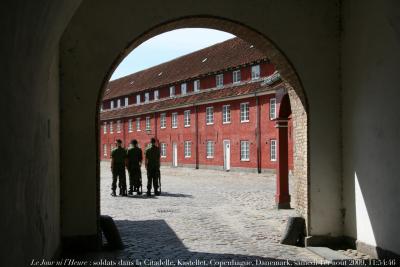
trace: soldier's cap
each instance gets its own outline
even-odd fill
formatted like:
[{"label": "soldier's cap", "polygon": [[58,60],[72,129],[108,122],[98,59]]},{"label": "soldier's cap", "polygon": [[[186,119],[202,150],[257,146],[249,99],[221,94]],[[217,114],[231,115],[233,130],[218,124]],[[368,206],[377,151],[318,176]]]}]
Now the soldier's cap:
[{"label": "soldier's cap", "polygon": [[138,143],[136,139],[133,139],[131,142],[131,144],[136,145]]},{"label": "soldier's cap", "polygon": [[155,138],[151,138],[151,143],[154,144],[156,143],[156,139]]},{"label": "soldier's cap", "polygon": [[117,139],[116,142],[117,143],[121,144],[122,142],[122,140],[121,139]]}]

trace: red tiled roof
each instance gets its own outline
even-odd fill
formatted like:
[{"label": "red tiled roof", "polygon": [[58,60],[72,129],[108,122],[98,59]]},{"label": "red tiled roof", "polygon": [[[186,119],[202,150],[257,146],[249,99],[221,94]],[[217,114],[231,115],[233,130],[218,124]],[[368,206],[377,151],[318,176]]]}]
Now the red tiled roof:
[{"label": "red tiled roof", "polygon": [[103,96],[103,100],[114,98],[119,96],[131,94],[131,93],[175,83],[181,81],[190,79],[211,73],[257,61],[266,59],[267,57],[254,47],[241,39],[237,38],[233,38],[228,40],[180,57],[170,61],[132,74],[109,82]]},{"label": "red tiled roof", "polygon": [[263,81],[258,81],[256,82],[249,82],[239,85],[231,84],[219,89],[206,90],[182,96],[171,98],[167,98],[144,104],[130,106],[117,109],[106,110],[100,113],[100,120],[104,121],[105,120],[128,117],[140,114],[151,113],[157,111],[178,108],[182,106],[192,105],[198,103],[206,102],[219,99],[222,100],[229,98],[246,95],[253,94],[256,92],[262,92],[276,89],[276,88],[282,84],[281,82],[275,82],[272,86],[262,85]]}]

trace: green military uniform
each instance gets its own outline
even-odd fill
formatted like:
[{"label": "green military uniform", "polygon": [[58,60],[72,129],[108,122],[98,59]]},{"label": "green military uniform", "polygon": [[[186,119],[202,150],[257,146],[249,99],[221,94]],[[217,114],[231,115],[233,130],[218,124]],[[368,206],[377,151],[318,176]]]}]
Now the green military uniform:
[{"label": "green military uniform", "polygon": [[132,194],[135,190],[135,192],[139,192],[139,188],[142,184],[142,178],[140,164],[143,160],[142,151],[139,147],[132,147],[128,149],[127,153],[128,163],[128,167],[130,186],[129,193]]},{"label": "green military uniform", "polygon": [[126,190],[126,185],[125,164],[125,160],[127,156],[126,150],[125,149],[121,147],[116,147],[118,148],[113,149],[111,153],[112,161],[113,161],[112,172],[113,177],[112,186],[112,191],[115,192],[116,188],[117,177],[118,179],[119,177],[119,181],[120,195],[121,195],[125,194]]},{"label": "green military uniform", "polygon": [[145,155],[146,153],[147,163],[147,175],[148,181],[147,185],[148,195],[151,191],[152,183],[153,185],[155,193],[158,193],[158,186],[159,188],[158,180],[160,172],[160,150],[157,146],[153,145],[151,147],[146,150]]}]

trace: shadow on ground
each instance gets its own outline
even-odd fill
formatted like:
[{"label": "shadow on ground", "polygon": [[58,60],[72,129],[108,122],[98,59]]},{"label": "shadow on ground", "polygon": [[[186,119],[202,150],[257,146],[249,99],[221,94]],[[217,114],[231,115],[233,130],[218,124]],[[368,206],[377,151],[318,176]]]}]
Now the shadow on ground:
[{"label": "shadow on ground", "polygon": [[[69,259],[84,261],[88,261],[88,265],[93,266],[239,266],[323,266],[333,266],[328,264],[310,263],[302,263],[289,260],[278,259],[249,255],[232,254],[190,251],[183,243],[170,226],[163,220],[129,221],[131,220],[117,220],[115,222],[119,230],[124,243],[124,249],[117,251],[105,251],[75,255],[67,255]],[[343,263],[339,266],[349,266]],[[351,266],[359,266],[354,264]]]}]

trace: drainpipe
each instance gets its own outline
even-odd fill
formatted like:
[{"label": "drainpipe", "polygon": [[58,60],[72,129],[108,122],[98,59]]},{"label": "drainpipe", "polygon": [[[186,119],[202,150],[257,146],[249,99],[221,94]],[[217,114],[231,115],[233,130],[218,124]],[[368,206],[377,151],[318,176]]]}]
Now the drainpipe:
[{"label": "drainpipe", "polygon": [[199,140],[198,123],[198,110],[197,106],[194,106],[195,112],[195,138],[196,142],[195,151],[195,168],[198,169],[199,169],[199,148],[198,150],[199,144]]},{"label": "drainpipe", "polygon": [[260,124],[260,112],[259,95],[258,97],[256,92],[255,94],[256,106],[256,136],[257,154],[257,169],[258,173],[261,173],[261,143]]},{"label": "drainpipe", "polygon": [[154,115],[154,120],[155,130],[154,131],[155,135],[155,139],[158,140],[157,135],[157,128],[158,130],[157,123],[157,116],[156,118],[157,113],[155,111],[154,113],[153,117]]}]

